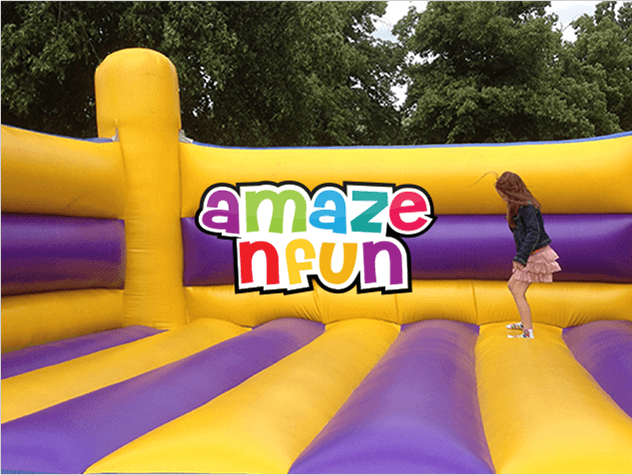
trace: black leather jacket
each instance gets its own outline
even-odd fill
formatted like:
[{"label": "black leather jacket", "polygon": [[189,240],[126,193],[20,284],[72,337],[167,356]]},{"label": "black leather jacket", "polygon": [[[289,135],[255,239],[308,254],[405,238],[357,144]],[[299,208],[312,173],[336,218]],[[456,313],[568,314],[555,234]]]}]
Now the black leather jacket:
[{"label": "black leather jacket", "polygon": [[533,205],[529,204],[520,207],[517,216],[513,218],[517,227],[511,228],[516,246],[516,255],[512,260],[520,263],[525,266],[531,253],[550,244],[551,240],[544,230],[544,225],[542,216],[540,210],[536,208]]}]

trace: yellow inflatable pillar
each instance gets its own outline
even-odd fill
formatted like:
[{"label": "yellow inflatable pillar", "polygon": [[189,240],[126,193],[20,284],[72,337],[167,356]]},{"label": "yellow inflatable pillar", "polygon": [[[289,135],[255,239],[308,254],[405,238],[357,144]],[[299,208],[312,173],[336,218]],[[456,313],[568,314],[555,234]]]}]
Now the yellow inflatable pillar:
[{"label": "yellow inflatable pillar", "polygon": [[182,284],[183,262],[180,217],[179,130],[181,126],[177,74],[174,66],[166,57],[154,51],[143,49],[128,49],[109,55],[98,68],[95,75],[98,131],[100,137],[112,137],[118,134],[124,162],[126,181],[125,222],[127,253],[127,263],[125,279],[124,325],[140,324],[160,328],[170,328],[186,323],[185,303]]}]

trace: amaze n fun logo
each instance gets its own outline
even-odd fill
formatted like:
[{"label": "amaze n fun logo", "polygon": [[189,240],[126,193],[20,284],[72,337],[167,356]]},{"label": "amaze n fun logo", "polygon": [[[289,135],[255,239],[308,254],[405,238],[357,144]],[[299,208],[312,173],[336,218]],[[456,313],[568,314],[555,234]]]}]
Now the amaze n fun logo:
[{"label": "amaze n fun logo", "polygon": [[413,185],[344,182],[344,186],[333,184],[320,185],[311,191],[298,182],[260,182],[236,184],[215,184],[205,191],[196,214],[196,226],[203,232],[233,241],[236,292],[260,291],[292,293],[313,290],[313,279],[317,280],[320,286],[332,292],[346,292],[356,285],[359,292],[379,291],[390,293],[411,291],[410,252],[401,238],[418,236],[429,230],[435,219],[431,198],[423,188]]}]

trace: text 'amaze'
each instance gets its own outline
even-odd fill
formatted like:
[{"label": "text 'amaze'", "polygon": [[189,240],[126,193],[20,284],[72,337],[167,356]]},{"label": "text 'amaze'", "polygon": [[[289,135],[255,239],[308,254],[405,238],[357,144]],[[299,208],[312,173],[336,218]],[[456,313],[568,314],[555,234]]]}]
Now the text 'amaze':
[{"label": "text 'amaze'", "polygon": [[433,214],[432,201],[423,188],[413,185],[396,186],[391,184],[345,182],[343,187],[333,184],[321,184],[311,192],[302,184],[294,182],[273,183],[260,182],[236,185],[216,184],[205,190],[196,218],[197,228],[207,233],[234,240],[235,288],[237,292],[253,291],[289,293],[312,290],[312,279],[316,279],[323,288],[335,292],[344,292],[357,285],[360,292],[380,290],[384,293],[411,291],[409,250],[399,236],[413,237],[425,233],[436,219]]}]

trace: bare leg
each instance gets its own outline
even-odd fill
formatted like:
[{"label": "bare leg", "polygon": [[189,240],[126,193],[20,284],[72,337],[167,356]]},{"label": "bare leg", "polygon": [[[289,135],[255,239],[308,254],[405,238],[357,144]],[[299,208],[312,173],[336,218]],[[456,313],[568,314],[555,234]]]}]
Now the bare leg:
[{"label": "bare leg", "polygon": [[520,315],[524,330],[529,330],[533,328],[530,308],[525,295],[530,283],[516,280],[513,275],[508,282],[508,287],[514,299],[518,309],[519,315]]}]

